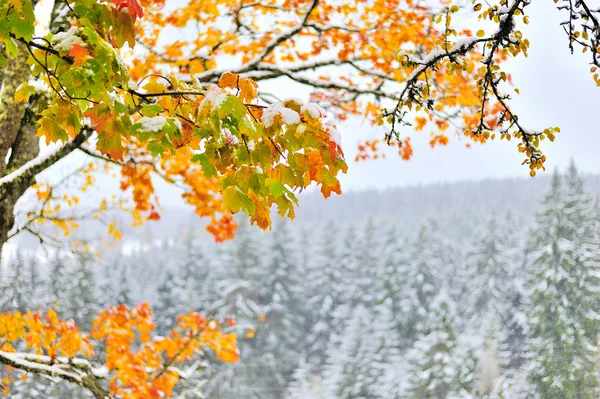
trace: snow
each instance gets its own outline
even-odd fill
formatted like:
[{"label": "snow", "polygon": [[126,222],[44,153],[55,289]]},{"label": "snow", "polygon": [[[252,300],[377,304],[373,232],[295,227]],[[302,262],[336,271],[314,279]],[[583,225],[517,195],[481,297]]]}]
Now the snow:
[{"label": "snow", "polygon": [[332,141],[336,143],[337,145],[341,147],[342,144],[341,139],[341,135],[338,130],[333,127],[329,127],[328,130],[328,132]]},{"label": "snow", "polygon": [[289,97],[283,100],[283,102],[284,104],[290,102],[294,102],[298,104],[303,104],[304,102],[303,100],[297,97]]},{"label": "snow", "polygon": [[6,352],[0,350],[0,359],[4,358],[21,367],[25,369],[39,370],[43,372],[46,372],[52,375],[68,377],[73,379],[77,381],[81,381],[82,377],[79,373],[75,373],[65,370],[60,364],[49,365],[35,362],[24,359],[23,357],[16,353],[12,353]]},{"label": "snow", "polygon": [[163,128],[167,121],[166,117],[160,115],[153,117],[143,117],[137,122],[142,125],[143,129],[149,132],[159,132]]},{"label": "snow", "polygon": [[97,377],[100,378],[107,378],[109,370],[108,369],[104,364],[103,366],[96,368],[92,368],[92,374]]},{"label": "snow", "polygon": [[26,163],[22,166],[16,170],[5,176],[0,179],[0,187],[6,184],[15,180],[21,176],[29,170],[43,163],[56,154],[59,153],[63,146],[57,143],[53,143],[55,144],[47,146],[41,150],[37,157]]},{"label": "snow", "polygon": [[180,120],[178,119],[180,118],[175,118],[174,117],[173,122],[175,125],[179,130],[180,131],[182,131],[182,125]]},{"label": "snow", "polygon": [[302,105],[301,109],[301,113],[304,114],[308,113],[313,119],[317,119],[325,115],[325,113],[323,109],[317,104],[313,103],[307,103]]},{"label": "snow", "polygon": [[77,44],[82,47],[86,47],[86,43],[78,36],[80,30],[76,27],[71,27],[68,31],[64,32],[60,32],[55,35],[51,40],[53,47],[58,51],[62,52],[66,52],[70,51],[73,45]]},{"label": "snow", "polygon": [[130,79],[128,83],[128,88],[131,90],[138,90],[139,87],[137,83]]},{"label": "snow", "polygon": [[239,143],[239,138],[231,133],[229,129],[223,129],[223,131],[225,135],[225,140],[226,144],[231,145],[238,145]]},{"label": "snow", "polygon": [[219,107],[222,103],[228,96],[224,91],[215,84],[211,84],[207,89],[204,97],[199,106],[200,109],[202,109],[206,106],[210,104],[211,110]]},{"label": "snow", "polygon": [[289,125],[299,124],[301,122],[300,115],[295,111],[284,106],[282,102],[277,102],[270,106],[265,109],[263,113],[262,120],[265,128],[269,128],[275,124],[277,118],[281,118],[281,122],[284,124]]}]

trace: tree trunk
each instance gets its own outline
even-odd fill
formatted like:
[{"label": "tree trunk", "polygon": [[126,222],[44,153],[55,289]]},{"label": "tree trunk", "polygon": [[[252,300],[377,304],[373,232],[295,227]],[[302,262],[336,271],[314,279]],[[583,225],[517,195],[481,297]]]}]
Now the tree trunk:
[{"label": "tree trunk", "polygon": [[[0,136],[0,178],[4,177],[36,157],[39,152],[39,139],[36,135],[37,125],[37,114],[44,109],[47,102],[44,95],[33,95],[28,102],[22,102],[18,103],[14,101],[14,94],[20,84],[32,78],[30,67],[26,62],[29,55],[29,51],[24,43],[17,42],[18,53],[15,58],[8,58],[8,66],[0,72]],[[2,256],[2,249],[14,224],[14,209],[18,200],[35,181],[35,174],[28,173],[0,187],[0,263]],[[72,16],[67,2],[55,1],[53,7],[51,16],[50,29],[52,33],[68,29]],[[71,151],[64,151],[56,160],[68,154]],[[38,168],[37,173],[44,168]],[[0,48],[3,53],[6,49]],[[34,6],[38,1],[33,1]]]},{"label": "tree trunk", "polygon": [[[18,43],[18,56],[10,60],[8,66],[4,69],[1,83],[3,88],[0,94],[0,179],[35,157],[39,151],[38,139],[35,135],[35,118],[33,107],[38,97],[32,97],[29,103],[25,102],[18,103],[14,101],[14,94],[20,84],[28,81],[32,74],[26,62],[28,55],[28,50],[24,44]],[[33,181],[33,177],[23,177],[0,188],[0,251],[7,238],[8,233],[14,225],[14,216],[13,211],[16,203]]]}]

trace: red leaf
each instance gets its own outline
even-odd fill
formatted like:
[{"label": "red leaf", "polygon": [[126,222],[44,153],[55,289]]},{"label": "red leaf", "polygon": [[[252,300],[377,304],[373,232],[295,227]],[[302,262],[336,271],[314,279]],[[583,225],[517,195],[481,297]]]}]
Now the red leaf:
[{"label": "red leaf", "polygon": [[135,21],[137,18],[141,18],[143,15],[143,9],[137,0],[112,0],[116,7],[118,11],[120,11],[125,8]]},{"label": "red leaf", "polygon": [[90,56],[90,52],[84,47],[80,45],[75,43],[72,47],[68,53],[69,56],[74,58],[75,62],[75,64],[80,64],[85,62]]}]

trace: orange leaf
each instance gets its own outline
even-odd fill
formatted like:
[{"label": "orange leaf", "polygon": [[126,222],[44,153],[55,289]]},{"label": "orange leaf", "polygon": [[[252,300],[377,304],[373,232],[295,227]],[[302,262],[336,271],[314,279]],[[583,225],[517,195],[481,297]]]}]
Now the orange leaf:
[{"label": "orange leaf", "polygon": [[227,72],[223,73],[219,81],[218,86],[222,88],[236,88],[238,84],[239,79],[238,75],[230,72]]},{"label": "orange leaf", "polygon": [[72,47],[68,53],[68,55],[74,58],[75,62],[75,64],[81,64],[85,62],[90,56],[90,52],[84,47],[76,43],[75,42]]}]

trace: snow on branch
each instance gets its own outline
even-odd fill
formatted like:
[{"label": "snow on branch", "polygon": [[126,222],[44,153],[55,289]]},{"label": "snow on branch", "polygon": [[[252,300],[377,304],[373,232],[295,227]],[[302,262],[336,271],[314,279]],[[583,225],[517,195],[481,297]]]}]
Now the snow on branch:
[{"label": "snow on branch", "polygon": [[73,139],[62,146],[60,146],[53,150],[39,155],[35,158],[26,163],[14,171],[0,178],[0,192],[16,182],[24,179],[33,177],[61,159],[80,146],[92,133],[91,129],[86,127]]},{"label": "snow on branch", "polygon": [[98,368],[93,368],[87,360],[83,359],[59,357],[53,359],[49,356],[21,353],[6,352],[0,350],[0,364],[4,364],[20,370],[62,379],[78,385],[88,390],[97,399],[104,399],[109,398],[108,392],[103,386],[101,382],[106,376],[102,367]]}]

